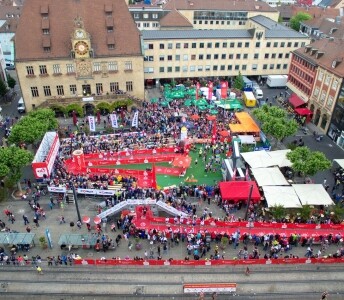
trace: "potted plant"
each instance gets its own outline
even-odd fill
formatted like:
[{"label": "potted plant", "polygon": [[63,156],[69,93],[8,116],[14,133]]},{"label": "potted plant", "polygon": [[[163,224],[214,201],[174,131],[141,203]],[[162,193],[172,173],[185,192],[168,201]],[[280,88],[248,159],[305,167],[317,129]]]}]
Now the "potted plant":
[{"label": "potted plant", "polygon": [[46,249],[48,246],[46,238],[43,236],[42,235],[39,239],[40,247],[41,245],[42,249]]},{"label": "potted plant", "polygon": [[221,238],[221,243],[220,247],[222,250],[226,249],[226,247],[229,242],[229,241],[228,237],[224,236]]},{"label": "potted plant", "polygon": [[140,250],[142,249],[142,243],[141,245],[139,237],[135,237],[135,249],[139,251]]}]

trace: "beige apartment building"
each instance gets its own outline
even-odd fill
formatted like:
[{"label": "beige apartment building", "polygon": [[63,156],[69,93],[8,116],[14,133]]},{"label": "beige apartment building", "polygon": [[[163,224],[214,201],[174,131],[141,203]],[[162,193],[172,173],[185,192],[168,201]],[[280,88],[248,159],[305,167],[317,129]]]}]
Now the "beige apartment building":
[{"label": "beige apartment building", "polygon": [[244,75],[253,76],[265,76],[273,74],[288,74],[291,51],[306,45],[310,42],[308,38],[301,34],[281,25],[267,17],[259,15],[248,20],[245,29],[217,30],[156,30],[142,31],[142,37],[144,45],[144,76],[147,81],[171,78],[202,78],[233,77],[238,75],[239,71]]},{"label": "beige apartment building", "polygon": [[15,39],[16,47],[16,65],[18,76],[27,110],[43,105],[78,103],[82,105],[86,102],[94,104],[105,101],[110,103],[117,100],[121,91],[140,98],[144,97],[143,57],[141,46],[140,35],[124,1],[120,0],[78,1],[63,0],[59,1],[47,0],[26,0],[20,20]]}]

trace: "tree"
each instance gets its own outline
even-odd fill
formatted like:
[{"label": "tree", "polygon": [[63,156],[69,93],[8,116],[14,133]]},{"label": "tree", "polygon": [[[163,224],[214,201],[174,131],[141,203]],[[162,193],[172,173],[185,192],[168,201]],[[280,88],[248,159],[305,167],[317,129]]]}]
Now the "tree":
[{"label": "tree", "polygon": [[317,172],[329,169],[331,166],[331,161],[327,159],[323,152],[316,151],[312,151],[307,147],[299,147],[286,154],[287,158],[291,161],[292,165],[292,169],[296,172],[300,172],[304,177],[309,176],[314,176]]},{"label": "tree", "polygon": [[245,85],[243,78],[243,77],[240,71],[239,72],[238,76],[236,76],[234,82],[233,87],[239,90],[243,90]]},{"label": "tree", "polygon": [[14,88],[16,84],[16,80],[8,74],[7,77],[7,83],[9,87],[9,88],[14,89]]},{"label": "tree", "polygon": [[274,146],[276,146],[278,141],[282,141],[283,139],[296,133],[298,128],[298,125],[296,121],[292,119],[288,119],[286,111],[282,109],[275,106],[271,107],[267,105],[263,106],[253,110],[253,114],[261,123],[263,132],[275,138],[276,142]]},{"label": "tree", "polygon": [[270,209],[272,216],[277,220],[275,221],[280,221],[284,216],[285,218],[286,211],[285,207],[282,205],[274,205],[276,206],[272,206]]},{"label": "tree", "polygon": [[9,142],[14,144],[19,145],[23,143],[35,145],[41,141],[47,131],[56,130],[58,127],[58,123],[55,117],[54,111],[50,109],[38,109],[40,110],[33,111],[23,118],[12,128],[11,133],[9,137]]},{"label": "tree", "polygon": [[4,97],[6,95],[8,90],[6,85],[5,82],[0,79],[0,97]]},{"label": "tree", "polygon": [[[22,168],[32,162],[34,157],[32,153],[26,150],[20,148],[16,146],[12,146],[10,147],[6,147],[0,148],[0,175],[6,175],[7,178],[13,182],[17,182],[19,190],[21,191],[21,187],[19,181],[21,177],[21,172]],[[7,174],[4,174],[4,170],[8,170]]]},{"label": "tree", "polygon": [[300,30],[300,22],[312,19],[312,16],[307,13],[303,12],[298,12],[297,14],[292,17],[291,16],[290,23],[290,27],[295,30],[298,31]]},{"label": "tree", "polygon": [[304,205],[298,209],[298,214],[303,222],[307,222],[309,219],[311,215],[312,211],[313,210],[311,206],[307,204]]}]

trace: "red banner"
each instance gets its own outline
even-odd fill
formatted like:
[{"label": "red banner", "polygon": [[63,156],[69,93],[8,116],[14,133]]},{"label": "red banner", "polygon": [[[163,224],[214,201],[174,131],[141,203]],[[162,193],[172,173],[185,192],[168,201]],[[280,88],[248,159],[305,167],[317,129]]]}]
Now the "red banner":
[{"label": "red banner", "polygon": [[212,100],[213,92],[213,84],[210,80],[208,83],[208,95],[207,99],[210,100]]},{"label": "red banner", "polygon": [[228,86],[228,82],[226,81],[222,81],[220,87],[221,85],[221,97],[222,99],[226,99],[227,98]]},{"label": "red banner", "polygon": [[198,81],[196,84],[196,100],[198,100],[199,96],[200,84]]}]

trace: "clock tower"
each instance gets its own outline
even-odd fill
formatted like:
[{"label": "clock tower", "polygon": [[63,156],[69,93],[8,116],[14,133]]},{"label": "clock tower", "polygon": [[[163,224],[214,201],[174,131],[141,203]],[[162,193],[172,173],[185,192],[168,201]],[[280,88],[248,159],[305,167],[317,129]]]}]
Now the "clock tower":
[{"label": "clock tower", "polygon": [[76,62],[76,72],[78,78],[88,78],[92,77],[92,65],[90,59],[89,61],[91,49],[90,37],[89,34],[85,31],[82,19],[78,16],[74,21],[75,25],[74,31],[71,38],[72,48]]}]

